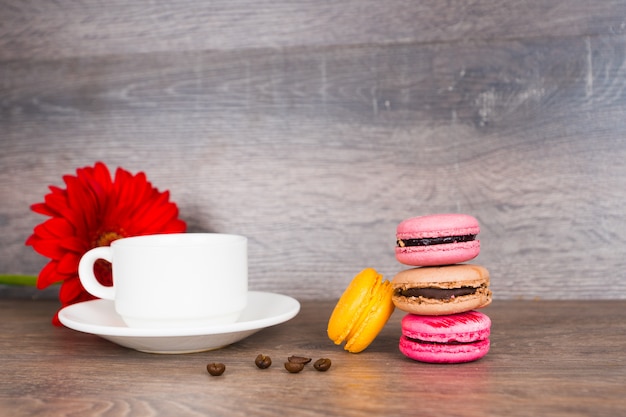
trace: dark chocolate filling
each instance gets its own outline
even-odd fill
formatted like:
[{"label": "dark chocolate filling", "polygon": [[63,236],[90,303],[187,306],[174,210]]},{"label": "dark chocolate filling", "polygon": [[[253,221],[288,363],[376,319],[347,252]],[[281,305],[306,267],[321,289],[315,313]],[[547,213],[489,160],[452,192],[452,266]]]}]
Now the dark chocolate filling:
[{"label": "dark chocolate filling", "polygon": [[473,294],[477,291],[477,288],[471,287],[463,287],[459,288],[446,289],[434,288],[420,288],[396,289],[396,295],[408,297],[420,297],[444,300],[451,299],[457,297]]},{"label": "dark chocolate filling", "polygon": [[456,236],[436,237],[428,238],[406,239],[397,239],[397,247],[418,246],[426,246],[444,244],[448,244],[462,242],[466,242],[475,240],[476,235],[465,235],[461,236]]}]

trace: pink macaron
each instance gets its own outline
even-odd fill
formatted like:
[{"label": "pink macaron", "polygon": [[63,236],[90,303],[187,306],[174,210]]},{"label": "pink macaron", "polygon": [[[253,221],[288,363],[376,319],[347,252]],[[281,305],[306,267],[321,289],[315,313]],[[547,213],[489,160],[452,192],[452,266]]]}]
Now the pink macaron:
[{"label": "pink macaron", "polygon": [[491,321],[487,315],[476,311],[470,311],[462,313],[442,316],[426,316],[407,314],[402,320],[402,335],[399,345],[400,351],[409,358],[420,362],[437,363],[459,363],[475,361],[486,355],[490,347],[489,337],[490,333]]},{"label": "pink macaron", "polygon": [[476,257],[480,251],[480,242],[475,238],[480,230],[479,224],[476,218],[466,214],[437,214],[410,218],[403,221],[398,225],[396,233],[397,245],[395,251],[397,260],[404,264],[414,266],[432,266],[452,264],[468,261]]}]

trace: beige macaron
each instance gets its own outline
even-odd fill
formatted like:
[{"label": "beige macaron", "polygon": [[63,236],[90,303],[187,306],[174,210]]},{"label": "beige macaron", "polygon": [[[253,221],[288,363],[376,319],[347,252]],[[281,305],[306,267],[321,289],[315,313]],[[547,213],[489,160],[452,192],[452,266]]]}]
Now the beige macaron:
[{"label": "beige macaron", "polygon": [[395,276],[391,282],[394,290],[392,300],[397,308],[409,313],[421,315],[441,315],[454,314],[484,307],[490,304],[492,300],[492,294],[489,288],[489,273],[487,269],[481,266],[472,264],[455,264],[443,266],[419,267],[402,271]]}]

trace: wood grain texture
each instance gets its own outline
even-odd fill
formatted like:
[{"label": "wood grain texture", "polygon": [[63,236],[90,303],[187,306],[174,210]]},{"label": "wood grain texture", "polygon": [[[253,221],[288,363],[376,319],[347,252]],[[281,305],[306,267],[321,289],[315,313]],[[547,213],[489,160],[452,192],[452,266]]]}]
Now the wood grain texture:
[{"label": "wood grain texture", "polygon": [[537,0],[516,1],[498,0],[456,1],[438,1],[394,0],[383,2],[372,0],[353,0],[341,2],[320,1],[272,1],[250,2],[246,0],[205,2],[196,0],[186,0],[173,3],[164,0],[127,2],[117,0],[104,3],[92,0],[50,2],[2,0],[2,24],[0,31],[0,59],[56,59],[60,57],[182,51],[229,50],[354,45],[465,41],[469,39],[528,38],[563,36],[588,36],[623,34],[626,27],[623,18],[626,12],[626,4],[618,0],[597,2],[592,5],[583,0],[545,2]]},{"label": "wood grain texture", "polygon": [[[326,338],[326,321],[334,305],[331,301],[305,302],[299,315],[291,321],[262,331],[236,344],[217,351],[184,355],[153,355],[126,349],[94,336],[51,326],[48,321],[56,307],[55,302],[0,300],[0,315],[16,319],[0,321],[0,362],[4,376],[0,381],[0,415],[23,416],[40,415],[123,416],[128,415],[235,416],[414,416],[418,408],[421,416],[526,416],[530,415],[611,417],[622,413],[625,408],[626,360],[623,344],[626,327],[625,301],[497,301],[483,311],[492,318],[491,351],[478,362],[455,365],[436,365],[414,362],[404,357],[397,348],[402,314],[397,311],[371,346],[361,354],[349,354]],[[281,364],[293,354],[330,358],[333,364],[327,373],[316,372],[310,365],[300,374],[288,374]],[[226,364],[226,372],[220,377],[210,377],[206,371],[207,363],[218,361]],[[253,361],[260,352],[269,355],[274,363],[268,370],[258,370]]]},{"label": "wood grain texture", "polygon": [[[337,298],[354,274],[370,265],[390,277],[403,268],[393,257],[395,224],[409,216],[457,210],[475,215],[481,223],[482,252],[477,261],[491,270],[494,298],[626,299],[626,230],[624,225],[626,132],[624,2],[580,2],[486,1],[470,2],[318,3],[255,3],[255,13],[246,2],[121,3],[4,2],[0,19],[0,233],[0,272],[36,274],[46,261],[22,244],[42,217],[29,212],[28,205],[42,200],[49,184],[62,185],[61,176],[98,160],[136,172],[144,171],[156,187],[170,190],[191,230],[242,233],[250,238],[250,288],[281,292],[303,299]],[[43,295],[0,286],[0,294],[9,297]]]}]

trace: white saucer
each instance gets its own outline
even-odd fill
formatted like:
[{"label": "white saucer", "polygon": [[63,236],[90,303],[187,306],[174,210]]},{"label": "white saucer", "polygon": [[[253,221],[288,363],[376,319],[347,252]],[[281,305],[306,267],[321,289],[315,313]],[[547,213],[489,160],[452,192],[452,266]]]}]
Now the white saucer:
[{"label": "white saucer", "polygon": [[298,301],[285,295],[263,292],[249,291],[248,296],[248,304],[236,323],[197,328],[176,328],[172,329],[144,328],[129,328],[115,310],[113,301],[100,299],[74,304],[64,308],[59,313],[59,318],[62,324],[74,330],[97,335],[122,346],[145,352],[171,354],[189,353],[217,349],[239,341],[255,333],[264,328],[282,323],[296,316],[301,308]]}]

